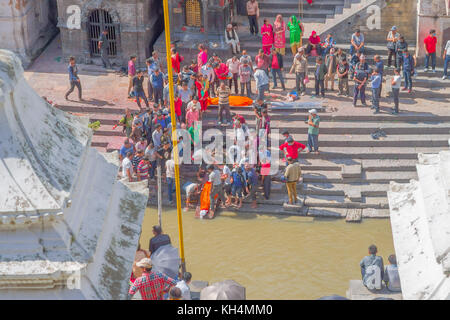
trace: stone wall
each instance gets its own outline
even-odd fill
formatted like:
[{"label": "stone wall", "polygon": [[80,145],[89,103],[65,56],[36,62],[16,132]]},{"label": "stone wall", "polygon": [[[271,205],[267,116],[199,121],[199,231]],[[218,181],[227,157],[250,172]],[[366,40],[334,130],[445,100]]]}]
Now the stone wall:
[{"label": "stone wall", "polygon": [[366,6],[355,6],[355,11],[357,8],[361,9],[347,19],[341,21],[329,30],[339,42],[350,42],[350,36],[358,27],[364,35],[367,43],[385,43],[388,32],[393,25],[397,26],[399,33],[404,36],[408,42],[415,41],[416,37],[417,5],[416,0],[377,0]]},{"label": "stone wall", "polygon": [[[126,66],[128,60],[131,55],[138,55],[137,64],[141,66],[145,65],[145,59],[150,56],[153,43],[162,31],[163,22],[162,9],[162,0],[92,0],[88,1],[78,0],[58,0],[58,26],[61,31],[61,36],[63,51],[63,55],[66,60],[71,55],[76,57],[80,61],[86,63],[100,63],[100,59],[96,59],[91,56],[90,49],[88,29],[88,21],[90,13],[96,9],[102,9],[108,11],[113,21],[116,28],[117,40],[117,54],[115,58],[111,59],[111,62],[120,66]],[[74,23],[74,17],[80,15],[79,23]]]},{"label": "stone wall", "polygon": [[33,59],[39,55],[47,44],[57,33],[57,29],[51,18],[54,7],[54,2],[47,0],[37,0],[33,1],[25,0],[5,0],[0,2],[0,48],[10,50],[18,54],[22,61],[24,67],[27,67]]}]

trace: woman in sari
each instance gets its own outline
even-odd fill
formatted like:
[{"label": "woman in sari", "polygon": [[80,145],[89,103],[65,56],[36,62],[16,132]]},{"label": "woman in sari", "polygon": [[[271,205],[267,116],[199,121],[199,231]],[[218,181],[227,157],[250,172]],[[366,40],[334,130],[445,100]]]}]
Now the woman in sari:
[{"label": "woman in sari", "polygon": [[272,46],[274,41],[273,30],[272,25],[269,23],[267,19],[264,19],[264,23],[262,27],[261,26],[262,42],[262,47],[266,55],[270,55]]},{"label": "woman in sari", "polygon": [[285,21],[284,23],[281,13],[279,16],[278,14],[274,23],[274,44],[275,50],[284,56],[285,54],[285,47],[286,41],[285,37],[286,27]]},{"label": "woman in sari", "polygon": [[209,96],[208,92],[209,88],[209,82],[205,76],[204,78],[201,74],[200,76],[199,74],[198,79],[195,83],[197,90],[197,94],[199,102],[201,106],[200,115],[200,120],[202,119],[202,115],[204,111],[206,111],[207,107],[207,103]]},{"label": "woman in sari", "polygon": [[301,22],[299,22],[295,15],[292,15],[288,24],[288,28],[290,32],[290,44],[292,52],[294,56],[297,54],[297,50],[302,46],[302,36],[304,28]]}]

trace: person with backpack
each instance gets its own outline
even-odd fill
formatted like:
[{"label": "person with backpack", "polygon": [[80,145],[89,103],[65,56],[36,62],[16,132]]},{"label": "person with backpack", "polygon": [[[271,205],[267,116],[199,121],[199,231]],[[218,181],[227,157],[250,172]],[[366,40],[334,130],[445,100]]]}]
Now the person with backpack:
[{"label": "person with backpack", "polygon": [[408,51],[405,51],[403,55],[403,76],[405,80],[405,85],[403,89],[401,90],[405,91],[408,90],[408,94],[412,92],[412,77],[414,73],[415,62],[413,57],[410,55]]},{"label": "person with backpack", "polygon": [[358,98],[358,93],[360,96],[361,101],[364,107],[365,105],[366,107],[366,97],[365,95],[366,83],[368,79],[368,73],[369,67],[367,63],[365,61],[365,57],[366,56],[362,55],[360,57],[360,61],[356,66],[354,74],[355,85],[354,87],[353,106],[356,107],[357,100]]},{"label": "person with backpack", "polygon": [[363,283],[370,291],[375,289],[380,290],[382,287],[382,280],[384,276],[384,267],[383,260],[381,256],[377,256],[377,248],[374,244],[368,247],[369,255],[364,257],[360,262],[361,273],[362,277]]},{"label": "person with backpack", "polygon": [[396,52],[396,66],[401,69],[403,65],[403,52],[408,50],[408,45],[404,38],[404,36],[400,36],[398,41],[397,41],[395,46]]},{"label": "person with backpack", "polygon": [[349,65],[345,57],[344,57],[339,61],[336,72],[338,76],[338,87],[339,89],[338,96],[344,95],[344,93],[346,97],[349,97],[349,84],[348,80],[349,72]]},{"label": "person with backpack", "polygon": [[155,125],[160,124],[163,130],[169,126],[169,122],[166,116],[160,111],[159,110],[156,114],[156,116],[153,120],[153,124]]},{"label": "person with backpack", "polygon": [[388,59],[388,68],[390,68],[392,63],[392,56],[394,59],[394,63],[396,69],[397,67],[397,57],[396,44],[400,37],[400,35],[397,31],[397,27],[393,26],[388,34],[387,39]]}]

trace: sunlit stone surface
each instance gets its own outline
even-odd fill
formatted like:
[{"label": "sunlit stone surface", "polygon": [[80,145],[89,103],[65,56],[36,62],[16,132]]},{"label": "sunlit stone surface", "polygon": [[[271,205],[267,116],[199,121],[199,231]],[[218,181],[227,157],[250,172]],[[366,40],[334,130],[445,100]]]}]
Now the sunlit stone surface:
[{"label": "sunlit stone surface", "polygon": [[9,51],[0,49],[0,299],[124,299],[128,289],[128,281],[138,241],[148,194],[148,190],[145,182],[128,183],[117,179],[118,165],[117,153],[103,154],[90,147],[92,132],[88,127],[88,119],[74,116],[52,107],[34,92],[23,77],[23,70],[19,59]]},{"label": "sunlit stone surface", "polygon": [[450,299],[450,211],[449,207],[450,187],[450,151],[442,151],[438,154],[420,154],[417,167],[418,181],[413,180],[408,184],[401,184],[391,183],[390,189],[388,193],[392,228],[395,248],[398,263],[402,289],[404,299]]}]

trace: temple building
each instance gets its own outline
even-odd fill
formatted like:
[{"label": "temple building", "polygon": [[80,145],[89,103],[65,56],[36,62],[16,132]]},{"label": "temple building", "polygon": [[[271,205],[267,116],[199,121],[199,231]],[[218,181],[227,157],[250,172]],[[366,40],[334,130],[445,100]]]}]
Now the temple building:
[{"label": "temple building", "polygon": [[89,118],[72,115],[51,106],[30,87],[23,76],[23,70],[19,58],[10,51],[0,49],[0,178],[2,182],[0,186],[0,299],[123,299],[127,297],[129,279],[140,235],[142,222],[148,198],[148,187],[145,181],[131,183],[118,179],[119,163],[117,152],[101,153],[91,146],[93,132],[88,126]]},{"label": "temple building", "polygon": [[20,58],[24,66],[27,67],[33,59],[37,57],[58,32],[57,26],[57,15],[56,0],[36,0],[32,1],[24,0],[5,0],[0,2],[0,48],[10,50],[16,53]]},{"label": "temple building", "polygon": [[[188,59],[192,56],[197,53],[197,46],[201,43],[207,46],[211,55],[214,51],[221,56],[222,52],[228,50],[224,37],[226,25],[230,22],[230,0],[169,0],[169,14],[171,37],[171,42],[175,43],[179,51]],[[166,51],[165,42],[165,36],[163,32],[153,46],[164,55]]]},{"label": "temple building", "polygon": [[162,0],[58,0],[58,26],[61,32],[62,49],[64,57],[74,56],[82,63],[91,63],[100,64],[100,53],[98,49],[98,41],[102,30],[107,27],[109,44],[108,50],[110,61],[117,66],[125,66],[131,55],[137,55],[137,65],[145,65],[145,59],[151,55],[153,44],[163,29],[163,13]]}]

